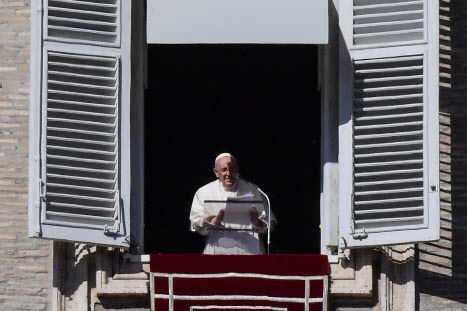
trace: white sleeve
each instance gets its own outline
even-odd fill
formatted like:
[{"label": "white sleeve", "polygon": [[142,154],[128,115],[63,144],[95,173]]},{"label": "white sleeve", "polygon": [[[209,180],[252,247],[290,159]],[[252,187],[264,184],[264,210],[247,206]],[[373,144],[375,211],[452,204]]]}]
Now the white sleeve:
[{"label": "white sleeve", "polygon": [[195,195],[193,201],[190,213],[191,230],[197,232],[202,235],[207,235],[208,231],[207,230],[208,228],[214,226],[206,220],[204,207],[202,203],[203,201],[200,196],[200,190],[198,190]]}]

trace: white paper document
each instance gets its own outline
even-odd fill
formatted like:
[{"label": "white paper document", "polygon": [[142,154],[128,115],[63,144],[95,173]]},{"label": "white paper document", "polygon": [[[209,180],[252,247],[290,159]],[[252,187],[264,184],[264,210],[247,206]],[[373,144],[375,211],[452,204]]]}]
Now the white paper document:
[{"label": "white paper document", "polygon": [[224,201],[205,201],[206,207],[210,215],[217,215],[218,211],[223,208],[225,210],[224,214],[223,221],[226,227],[230,227],[231,224],[238,225],[242,225],[247,226],[251,224],[250,216],[250,212],[254,207],[260,215],[264,208],[262,200],[254,200],[254,196],[251,192],[246,194],[238,197],[231,197]]}]

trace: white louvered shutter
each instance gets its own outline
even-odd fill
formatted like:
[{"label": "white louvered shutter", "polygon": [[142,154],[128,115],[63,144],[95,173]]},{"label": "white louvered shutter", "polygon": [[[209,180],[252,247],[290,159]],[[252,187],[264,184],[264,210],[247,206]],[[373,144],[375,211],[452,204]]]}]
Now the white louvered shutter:
[{"label": "white louvered shutter", "polygon": [[340,120],[339,132],[340,208],[339,234],[341,248],[418,242],[439,239],[439,180],[438,70],[438,2],[433,0],[406,1],[402,0],[352,0],[340,2],[340,25],[343,35],[340,43],[339,94]]},{"label": "white louvered shutter", "polygon": [[97,44],[101,46],[110,46],[119,47],[120,43],[121,23],[120,0],[85,0],[50,0],[45,2],[44,35],[45,40],[85,44]]},{"label": "white louvered shutter", "polygon": [[129,132],[131,9],[130,1],[112,0],[32,0],[32,50],[37,52],[31,57],[30,156],[30,189],[29,194],[30,236],[81,242],[128,247],[130,233],[129,174]]}]

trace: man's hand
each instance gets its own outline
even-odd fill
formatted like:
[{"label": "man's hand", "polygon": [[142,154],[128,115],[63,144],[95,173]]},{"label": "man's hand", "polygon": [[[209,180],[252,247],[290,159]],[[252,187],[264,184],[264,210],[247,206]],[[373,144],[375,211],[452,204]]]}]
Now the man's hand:
[{"label": "man's hand", "polygon": [[260,225],[260,221],[258,217],[259,217],[259,215],[255,207],[252,207],[250,210],[250,216],[251,224],[255,227],[261,226]]},{"label": "man's hand", "polygon": [[207,221],[215,226],[220,226],[223,219],[224,213],[224,209],[221,209],[216,216],[212,216],[208,217]]}]

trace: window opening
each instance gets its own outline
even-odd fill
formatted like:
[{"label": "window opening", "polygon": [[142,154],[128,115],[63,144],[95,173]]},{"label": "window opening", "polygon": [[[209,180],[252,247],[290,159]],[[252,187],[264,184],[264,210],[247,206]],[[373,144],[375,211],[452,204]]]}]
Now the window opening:
[{"label": "window opening", "polygon": [[189,213],[194,193],[197,189],[215,178],[212,172],[214,157],[221,152],[232,152],[239,161],[241,174],[258,185],[270,196],[272,209],[279,223],[271,235],[271,253],[320,253],[319,212],[320,170],[320,95],[317,89],[317,47],[310,45],[148,45],[148,87],[145,100],[145,203],[145,253],[200,253],[203,249],[205,238],[189,231]]}]

